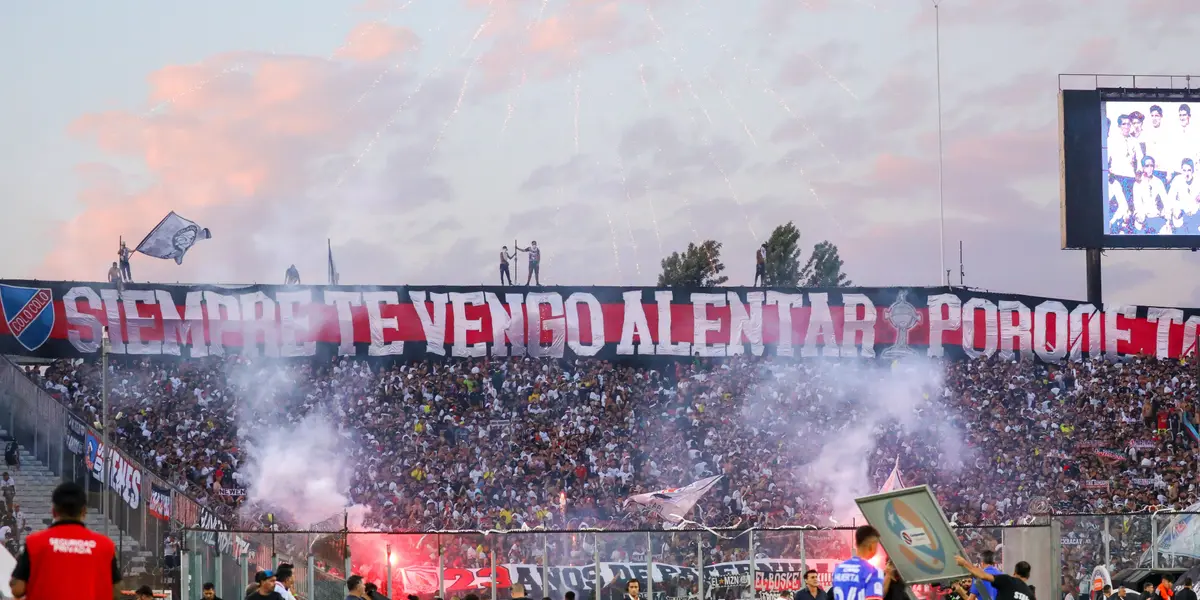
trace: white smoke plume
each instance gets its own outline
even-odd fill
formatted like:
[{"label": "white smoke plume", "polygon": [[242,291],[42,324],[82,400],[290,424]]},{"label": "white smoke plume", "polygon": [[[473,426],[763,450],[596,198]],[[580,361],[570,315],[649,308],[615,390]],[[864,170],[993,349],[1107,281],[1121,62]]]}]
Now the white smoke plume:
[{"label": "white smoke plume", "polygon": [[782,440],[780,450],[793,476],[820,501],[805,508],[825,521],[817,526],[848,525],[861,518],[854,499],[879,492],[878,484],[901,454],[903,459],[919,459],[945,473],[960,469],[965,459],[962,436],[946,407],[942,365],[924,358],[912,357],[893,363],[825,362],[780,363],[770,366],[767,377],[747,398],[744,415],[751,427]]},{"label": "white smoke plume", "polygon": [[242,360],[227,373],[242,399],[238,437],[247,458],[238,470],[246,490],[248,508],[273,512],[293,525],[304,528],[321,524],[321,528],[339,529],[343,528],[343,515],[354,513],[356,524],[361,524],[364,510],[350,505],[348,494],[352,473],[353,437],[338,424],[338,406],[323,403],[339,396],[327,390],[302,389],[300,385],[308,366]]}]

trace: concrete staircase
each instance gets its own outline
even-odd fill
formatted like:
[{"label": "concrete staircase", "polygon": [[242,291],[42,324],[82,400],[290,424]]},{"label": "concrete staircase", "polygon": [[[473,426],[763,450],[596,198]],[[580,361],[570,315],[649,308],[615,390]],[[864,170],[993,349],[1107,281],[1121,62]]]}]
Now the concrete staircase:
[{"label": "concrete staircase", "polygon": [[[52,520],[50,497],[54,488],[63,481],[22,447],[20,454],[21,469],[8,471],[16,485],[15,501],[20,507],[25,516],[27,526],[34,532],[46,529]],[[127,536],[121,539],[120,530],[111,520],[109,530],[114,543],[120,543],[125,550],[135,552],[139,550],[137,541]],[[89,509],[85,522],[88,527],[95,531],[104,531],[104,516],[97,510]],[[0,436],[6,436],[8,432],[0,428]]]}]

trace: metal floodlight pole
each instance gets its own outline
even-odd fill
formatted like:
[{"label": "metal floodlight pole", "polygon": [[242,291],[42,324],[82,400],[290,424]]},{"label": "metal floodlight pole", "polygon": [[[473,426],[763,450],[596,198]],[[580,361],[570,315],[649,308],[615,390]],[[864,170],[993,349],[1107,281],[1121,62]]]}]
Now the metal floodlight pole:
[{"label": "metal floodlight pole", "polygon": [[943,132],[940,48],[940,0],[932,0],[935,11],[935,38],[937,105],[938,121],[938,167],[939,213],[939,253],[941,266],[940,271],[946,278],[944,284],[949,285],[949,275],[945,267],[946,256],[945,241],[944,179],[943,168],[944,157],[943,150]]},{"label": "metal floodlight pole", "polygon": [[108,327],[104,327],[102,334],[101,356],[102,360],[102,373],[101,446],[96,455],[103,461],[102,506],[104,533],[106,537],[110,536],[110,513],[109,490],[110,482],[111,454],[109,448],[108,360],[108,355],[110,348],[110,343]]}]

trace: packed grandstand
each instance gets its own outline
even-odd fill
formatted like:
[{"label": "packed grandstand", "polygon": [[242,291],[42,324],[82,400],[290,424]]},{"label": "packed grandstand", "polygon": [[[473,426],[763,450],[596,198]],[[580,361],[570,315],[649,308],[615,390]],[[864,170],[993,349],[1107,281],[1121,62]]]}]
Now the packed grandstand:
[{"label": "packed grandstand", "polygon": [[[841,443],[855,423],[837,408],[862,399],[845,397],[841,363],[785,363],[753,358],[680,362],[657,369],[595,361],[473,360],[390,365],[343,358],[327,364],[261,364],[235,356],[185,361],[118,360],[110,366],[115,443],[232,519],[240,497],[220,492],[244,487],[238,428],[270,428],[324,406],[363,443],[353,444],[352,500],[372,507],[370,524],[387,530],[493,529],[657,526],[621,508],[626,497],[717,472],[728,475],[697,507],[708,527],[830,524],[832,507],[778,458]],[[1037,511],[1098,513],[1140,511],[1151,505],[1183,508],[1197,501],[1194,424],[1195,367],[1183,361],[1138,358],[1123,363],[1097,359],[1056,365],[994,358],[941,362],[945,387],[920,392],[939,395],[973,459],[958,467],[943,451],[943,441],[908,435],[898,427],[879,431],[881,441],[871,461],[871,474],[880,485],[897,459],[909,483],[929,483],[958,524],[1009,525]],[[30,372],[53,394],[91,422],[99,421],[100,369],[95,361],[63,360]],[[285,370],[297,383],[276,399],[278,412],[248,416],[244,378],[237,371]],[[1146,533],[1116,521],[1111,531],[1113,556],[1127,565],[1141,556]],[[1095,547],[1082,548],[1070,575],[1079,578],[1096,560]],[[889,367],[855,371],[856,376],[890,377]],[[560,511],[560,491],[569,500]]]}]

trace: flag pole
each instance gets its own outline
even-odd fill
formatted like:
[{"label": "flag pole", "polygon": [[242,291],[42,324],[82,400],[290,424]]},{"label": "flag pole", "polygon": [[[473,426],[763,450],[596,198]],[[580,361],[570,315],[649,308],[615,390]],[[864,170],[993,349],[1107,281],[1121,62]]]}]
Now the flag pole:
[{"label": "flag pole", "polygon": [[[515,280],[519,280],[519,258],[514,258],[513,263],[513,274]],[[517,244],[517,240],[518,239],[514,238],[514,246],[513,251],[517,252],[519,247]]]}]

